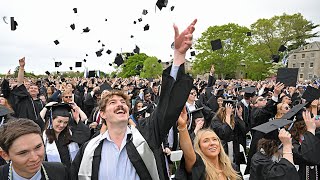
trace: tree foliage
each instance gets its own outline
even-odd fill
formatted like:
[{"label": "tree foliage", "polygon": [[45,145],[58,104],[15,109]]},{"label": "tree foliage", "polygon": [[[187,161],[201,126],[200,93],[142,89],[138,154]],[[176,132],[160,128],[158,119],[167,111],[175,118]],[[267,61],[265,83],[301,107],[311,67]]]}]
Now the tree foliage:
[{"label": "tree foliage", "polygon": [[142,53],[139,54],[134,54],[133,56],[129,56],[126,61],[122,64],[120,68],[122,68],[118,74],[119,77],[122,77],[127,78],[133,76],[139,75],[140,73],[139,69],[137,68],[138,64],[139,66],[143,66],[144,61],[149,57],[146,54]]},{"label": "tree foliage", "polygon": [[144,61],[142,73],[141,71],[140,76],[143,78],[156,78],[160,75],[162,74],[162,65],[159,63],[157,58],[155,57],[149,57]]}]

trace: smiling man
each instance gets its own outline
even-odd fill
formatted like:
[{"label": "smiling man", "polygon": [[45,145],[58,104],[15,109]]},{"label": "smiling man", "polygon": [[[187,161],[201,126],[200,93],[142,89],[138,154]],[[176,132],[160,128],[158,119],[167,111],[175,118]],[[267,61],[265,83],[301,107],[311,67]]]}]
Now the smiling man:
[{"label": "smiling man", "polygon": [[169,179],[161,143],[168,133],[170,128],[175,124],[184,105],[187,99],[192,86],[193,81],[191,77],[185,74],[184,69],[185,56],[186,52],[192,45],[192,35],[196,21],[195,19],[186,30],[179,34],[178,28],[174,25],[175,35],[175,55],[172,68],[171,66],[163,72],[163,78],[158,106],[148,118],[141,120],[139,124],[135,127],[128,126],[129,110],[129,96],[121,91],[112,91],[105,96],[101,97],[100,106],[100,113],[103,123],[107,125],[108,129],[82,146],[72,164],[72,178],[83,180],[95,180],[99,179],[108,180],[120,180],[124,179],[137,180],[141,179],[146,180],[158,180]]},{"label": "smiling man", "polygon": [[65,167],[60,163],[43,162],[44,158],[44,146],[41,131],[38,125],[32,121],[28,119],[17,119],[9,122],[0,127],[0,146],[2,149],[0,155],[7,161],[11,162],[0,167],[0,180],[22,180],[29,179],[33,180],[48,179],[68,180],[68,175]]}]

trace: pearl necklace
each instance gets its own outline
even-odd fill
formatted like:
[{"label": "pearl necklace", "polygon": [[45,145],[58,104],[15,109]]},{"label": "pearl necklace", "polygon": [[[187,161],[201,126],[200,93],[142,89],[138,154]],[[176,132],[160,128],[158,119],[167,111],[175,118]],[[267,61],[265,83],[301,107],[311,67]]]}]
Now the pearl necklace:
[{"label": "pearl necklace", "polygon": [[316,178],[315,180],[318,180],[318,172],[317,165],[314,166],[310,167],[311,166],[306,166],[306,179],[309,180],[310,178],[310,173],[309,175],[310,171],[309,173],[311,167],[311,169],[315,168],[315,172]]},{"label": "pearl necklace", "polygon": [[[13,180],[12,164],[12,163],[11,161],[10,164],[9,169],[8,180]],[[49,180],[49,178],[45,169],[43,165],[44,164],[41,164],[41,168],[44,174],[45,178],[45,180]]]}]

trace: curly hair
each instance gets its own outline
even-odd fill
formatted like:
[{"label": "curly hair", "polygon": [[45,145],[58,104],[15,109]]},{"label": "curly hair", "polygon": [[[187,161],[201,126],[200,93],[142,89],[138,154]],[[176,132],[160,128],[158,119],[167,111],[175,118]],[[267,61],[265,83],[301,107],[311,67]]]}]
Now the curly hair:
[{"label": "curly hair", "polygon": [[257,147],[257,151],[260,151],[261,147],[265,152],[265,154],[269,157],[274,156],[272,155],[278,151],[278,146],[279,144],[277,140],[269,139],[268,139],[263,138],[259,140],[258,143]]},{"label": "curly hair", "polygon": [[292,138],[299,142],[300,138],[300,136],[306,132],[307,130],[306,125],[304,121],[297,121],[299,122],[295,122],[291,130],[290,131],[291,136],[292,134]]}]

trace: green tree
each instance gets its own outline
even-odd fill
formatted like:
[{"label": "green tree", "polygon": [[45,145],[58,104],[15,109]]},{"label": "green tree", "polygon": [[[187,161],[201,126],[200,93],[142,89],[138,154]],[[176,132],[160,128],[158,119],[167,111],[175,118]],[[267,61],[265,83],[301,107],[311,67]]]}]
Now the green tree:
[{"label": "green tree", "polygon": [[117,76],[127,78],[133,76],[139,75],[140,73],[139,69],[135,67],[139,66],[143,66],[144,61],[149,57],[146,54],[142,53],[138,54],[134,54],[133,56],[129,56],[125,62],[119,67],[122,68]]},{"label": "green tree", "polygon": [[[195,47],[199,52],[197,55],[193,65],[193,71],[197,74],[207,72],[210,70],[212,64],[214,64],[216,72],[221,78],[228,77],[234,77],[237,69],[239,68],[240,62],[245,57],[244,53],[251,39],[245,35],[250,30],[246,27],[240,26],[233,23],[228,23],[230,24],[219,26],[212,26],[208,28],[196,42]],[[212,51],[211,46],[211,41],[216,39],[221,39],[223,48],[219,50]]]},{"label": "green tree", "polygon": [[157,58],[155,57],[148,57],[144,62],[143,66],[143,70],[140,74],[141,77],[144,78],[156,78],[160,75],[162,74],[162,65],[159,63]]}]

